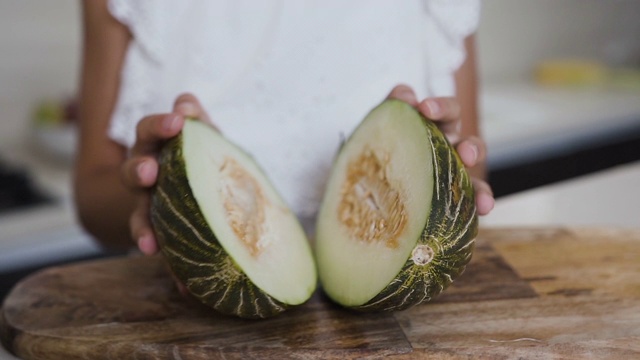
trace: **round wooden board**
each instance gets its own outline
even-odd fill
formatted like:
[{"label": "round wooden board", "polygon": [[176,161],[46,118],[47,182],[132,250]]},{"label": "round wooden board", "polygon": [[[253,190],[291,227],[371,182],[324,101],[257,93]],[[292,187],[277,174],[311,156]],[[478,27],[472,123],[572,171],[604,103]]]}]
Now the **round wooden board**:
[{"label": "round wooden board", "polygon": [[24,359],[246,359],[381,358],[477,358],[544,357],[571,358],[595,357],[640,358],[640,231],[607,229],[501,229],[481,231],[474,257],[463,276],[433,302],[399,313],[367,314],[353,313],[332,304],[319,292],[307,303],[272,319],[252,321],[223,316],[178,293],[160,257],[131,257],[94,261],[47,269],[21,281],[5,299],[0,317],[0,338],[8,350]]}]

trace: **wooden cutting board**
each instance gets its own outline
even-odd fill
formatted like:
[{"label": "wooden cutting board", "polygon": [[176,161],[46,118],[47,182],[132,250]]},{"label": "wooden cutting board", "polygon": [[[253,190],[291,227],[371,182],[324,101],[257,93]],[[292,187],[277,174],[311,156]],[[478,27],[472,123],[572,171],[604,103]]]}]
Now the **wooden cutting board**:
[{"label": "wooden cutting board", "polygon": [[314,359],[337,358],[341,359],[390,357],[399,359],[516,358],[640,358],[640,230],[537,228],[533,229],[494,229],[481,231],[476,252],[464,275],[434,302],[393,314],[359,314],[342,309],[332,304],[318,292],[307,304],[269,320],[251,321],[221,316],[178,294],[161,259],[157,257],[131,257],[88,262],[45,270],[26,279],[16,286],[4,302],[0,319],[0,333],[3,345],[14,354],[25,359]]}]

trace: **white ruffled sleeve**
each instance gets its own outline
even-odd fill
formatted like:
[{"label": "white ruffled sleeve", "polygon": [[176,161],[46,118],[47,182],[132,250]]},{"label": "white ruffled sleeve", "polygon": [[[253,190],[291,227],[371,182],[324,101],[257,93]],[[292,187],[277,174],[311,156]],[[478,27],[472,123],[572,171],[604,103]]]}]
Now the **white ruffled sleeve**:
[{"label": "white ruffled sleeve", "polygon": [[[211,99],[216,98],[215,94],[226,94],[224,85],[229,83],[236,84],[235,72],[256,70],[255,59],[250,57],[255,46],[240,47],[236,44],[251,44],[262,39],[252,31],[239,31],[244,28],[233,28],[233,24],[243,24],[224,12],[236,9],[237,1],[222,2],[159,0],[109,0],[109,10],[114,18],[128,27],[133,37],[126,54],[121,76],[120,89],[111,120],[109,136],[123,145],[132,146],[135,140],[136,123],[145,115],[170,111],[169,107],[179,92],[188,91],[204,93]],[[421,79],[426,75],[425,96],[452,96],[455,92],[455,83],[453,75],[465,59],[464,39],[477,29],[480,12],[480,0],[417,0],[405,4],[412,12],[424,6],[424,16],[414,18],[420,21],[416,26],[423,34],[425,57],[415,56],[426,62],[418,75]],[[303,24],[289,19],[288,23],[294,23],[294,29],[310,30]],[[287,3],[291,9],[303,8],[298,1]],[[264,29],[266,24],[256,22],[255,31]],[[240,6],[234,14],[240,19],[244,8]],[[404,48],[413,46],[417,39],[411,38],[411,44],[401,44]],[[233,63],[236,54],[242,55],[244,60]],[[283,42],[275,45],[285,47],[297,45]],[[327,53],[321,56],[344,56],[344,54]],[[313,26],[326,27],[328,22],[324,21]],[[337,29],[325,29],[330,36]],[[280,49],[282,53],[289,54],[288,50]],[[361,81],[355,78],[344,81]],[[203,26],[210,23],[217,26]],[[313,31],[323,30],[311,27]],[[259,92],[256,97],[265,95]],[[223,19],[231,21],[228,25]],[[245,1],[246,6],[252,2]]]},{"label": "white ruffled sleeve", "polygon": [[480,0],[424,0],[428,18],[425,36],[427,37],[426,47],[428,62],[428,71],[430,78],[429,84],[431,96],[451,96],[455,94],[455,82],[452,75],[464,62],[466,55],[464,44],[465,38],[474,33],[478,28],[480,17]]},{"label": "white ruffled sleeve", "polygon": [[129,28],[136,42],[140,44],[145,54],[150,60],[159,61],[163,53],[164,47],[162,39],[163,31],[162,23],[166,24],[172,9],[170,4],[165,0],[110,0],[108,4],[108,9],[114,18]]},{"label": "white ruffled sleeve", "polygon": [[124,60],[118,97],[112,115],[109,130],[110,138],[130,148],[135,143],[135,130],[137,122],[145,115],[154,112],[151,108],[153,93],[152,81],[155,73],[160,71],[161,63],[164,53],[162,38],[165,30],[161,25],[165,20],[168,12],[166,0],[138,0],[134,1],[122,0],[110,0],[108,4],[109,13],[117,20],[127,26],[133,38],[128,47]]}]

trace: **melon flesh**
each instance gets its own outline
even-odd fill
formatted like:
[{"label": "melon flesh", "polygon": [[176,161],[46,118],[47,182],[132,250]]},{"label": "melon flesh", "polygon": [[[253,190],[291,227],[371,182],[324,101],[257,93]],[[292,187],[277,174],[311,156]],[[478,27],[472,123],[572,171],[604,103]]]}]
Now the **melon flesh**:
[{"label": "melon flesh", "polygon": [[419,115],[407,107],[377,107],[368,117],[344,146],[335,164],[319,217],[317,232],[317,256],[323,288],[333,299],[346,306],[354,306],[366,303],[386,287],[400,271],[415,246],[429,215],[433,186],[432,152],[429,143],[423,140],[429,137]]},{"label": "melon flesh", "polygon": [[341,305],[362,311],[385,311],[400,310],[430,300],[446,288],[463,270],[470,259],[477,230],[477,218],[472,184],[456,152],[436,126],[411,106],[398,100],[387,100],[370,112],[341,149],[335,162],[320,210],[317,225],[316,257],[321,284],[327,295]]},{"label": "melon flesh", "polygon": [[161,164],[159,177],[152,204],[152,218],[161,247],[174,272],[193,294],[207,304],[223,312],[251,318],[271,316],[292,305],[298,305],[308,300],[316,288],[317,277],[314,259],[304,231],[298,221],[252,158],[210,126],[196,120],[188,120],[179,136],[166,145],[160,159]]},{"label": "melon flesh", "polygon": [[315,289],[316,277],[314,262],[304,231],[295,217],[251,157],[200,122],[188,122],[183,131],[187,175],[191,188],[204,216],[220,243],[227,253],[256,286],[275,298],[287,304],[296,305],[306,301]]}]

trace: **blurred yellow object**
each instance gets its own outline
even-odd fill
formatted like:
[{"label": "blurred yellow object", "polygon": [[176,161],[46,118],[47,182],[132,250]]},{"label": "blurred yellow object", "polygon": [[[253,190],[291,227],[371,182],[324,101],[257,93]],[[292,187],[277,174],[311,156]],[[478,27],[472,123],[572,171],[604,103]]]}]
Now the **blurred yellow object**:
[{"label": "blurred yellow object", "polygon": [[542,85],[588,87],[602,85],[607,82],[608,74],[608,68],[604,65],[595,61],[583,60],[578,59],[574,60],[569,59],[565,60],[553,60],[540,63],[535,70],[535,81]]},{"label": "blurred yellow object", "polygon": [[37,150],[53,159],[61,161],[66,164],[70,165],[74,160],[77,140],[77,130],[75,121],[77,116],[77,108],[76,101],[72,98],[65,100],[57,100],[47,99],[38,103],[34,109],[32,115],[32,144]]},{"label": "blurred yellow object", "polygon": [[35,110],[33,117],[34,123],[38,126],[58,126],[64,122],[65,113],[63,105],[58,102],[49,100],[43,102],[39,104]]},{"label": "blurred yellow object", "polygon": [[35,126],[43,127],[52,127],[65,126],[68,124],[75,122],[77,115],[77,101],[73,98],[67,98],[69,99],[59,100],[46,99],[38,103],[32,114],[32,120]]},{"label": "blurred yellow object", "polygon": [[611,86],[619,89],[634,90],[640,90],[640,69],[630,68],[622,68],[620,69],[616,69],[611,71],[610,76],[610,82]]}]

